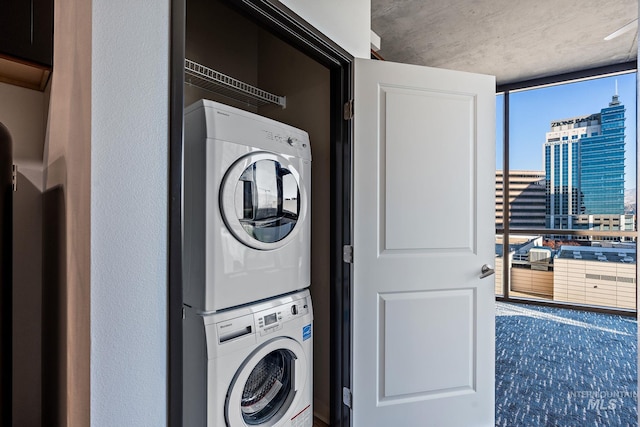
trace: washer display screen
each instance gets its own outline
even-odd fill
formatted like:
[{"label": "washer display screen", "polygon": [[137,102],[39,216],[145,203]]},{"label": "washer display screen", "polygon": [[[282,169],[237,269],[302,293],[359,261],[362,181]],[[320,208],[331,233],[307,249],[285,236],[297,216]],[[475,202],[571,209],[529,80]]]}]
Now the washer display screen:
[{"label": "washer display screen", "polygon": [[276,313],[274,313],[264,316],[264,317],[265,326],[267,326],[277,322],[277,317]]}]

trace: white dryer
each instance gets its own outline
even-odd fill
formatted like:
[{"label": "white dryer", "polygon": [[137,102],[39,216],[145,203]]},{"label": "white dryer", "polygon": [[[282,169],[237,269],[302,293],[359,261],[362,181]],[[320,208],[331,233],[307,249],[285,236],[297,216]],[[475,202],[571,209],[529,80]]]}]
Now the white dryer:
[{"label": "white dryer", "polygon": [[312,307],[309,291],[306,290],[254,304],[206,315],[199,314],[193,308],[185,307],[183,354],[184,372],[183,381],[183,425],[191,427],[311,427],[313,423],[312,392],[313,386]]},{"label": "white dryer", "polygon": [[310,285],[310,221],[311,153],[308,134],[301,130],[267,118],[208,100],[201,100],[185,109],[183,218],[183,303],[205,312],[211,312],[306,288]]}]

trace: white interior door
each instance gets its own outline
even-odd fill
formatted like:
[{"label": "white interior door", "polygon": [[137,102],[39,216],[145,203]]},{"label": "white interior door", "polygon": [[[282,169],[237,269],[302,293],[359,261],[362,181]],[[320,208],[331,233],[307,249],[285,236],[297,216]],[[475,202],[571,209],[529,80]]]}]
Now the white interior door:
[{"label": "white interior door", "polygon": [[356,60],[355,67],[353,288],[352,423],[354,427],[419,426],[494,426],[494,280],[492,276],[481,278],[483,264],[492,265],[494,260],[495,98],[495,77],[379,61]]}]

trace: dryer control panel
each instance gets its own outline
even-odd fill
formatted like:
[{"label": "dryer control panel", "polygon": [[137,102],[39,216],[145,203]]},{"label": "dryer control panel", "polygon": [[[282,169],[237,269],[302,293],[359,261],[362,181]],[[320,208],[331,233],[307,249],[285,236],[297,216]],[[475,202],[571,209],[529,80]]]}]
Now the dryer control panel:
[{"label": "dryer control panel", "polygon": [[300,139],[297,135],[289,133],[289,134],[276,133],[271,130],[267,130],[263,130],[263,135],[266,140],[278,142],[280,144],[287,144],[287,146],[291,147],[298,150],[303,150],[307,149],[308,145],[308,141],[304,138]]},{"label": "dryer control panel", "polygon": [[309,308],[306,297],[292,302],[258,312],[254,314],[256,327],[259,332],[260,336],[263,336],[277,331],[282,329],[284,323],[305,315],[309,312]]}]

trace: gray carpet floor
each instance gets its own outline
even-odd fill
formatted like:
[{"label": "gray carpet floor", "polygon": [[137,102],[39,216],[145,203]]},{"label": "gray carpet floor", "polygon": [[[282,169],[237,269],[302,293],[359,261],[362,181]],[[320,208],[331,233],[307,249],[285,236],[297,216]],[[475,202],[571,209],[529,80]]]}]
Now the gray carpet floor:
[{"label": "gray carpet floor", "polygon": [[496,303],[496,426],[505,427],[526,426],[557,426],[564,427],[637,426],[637,322],[635,318],[551,307],[518,304]]}]

